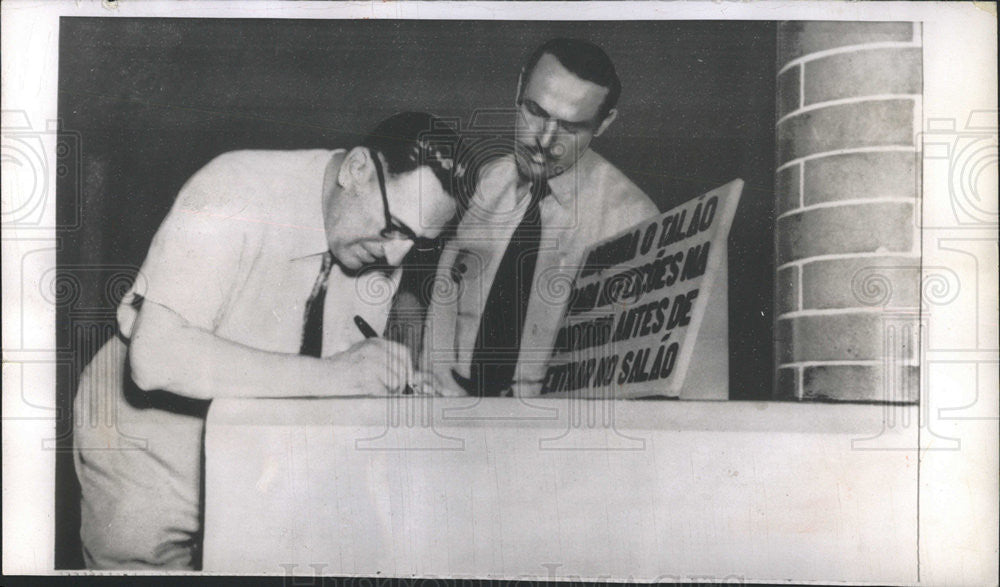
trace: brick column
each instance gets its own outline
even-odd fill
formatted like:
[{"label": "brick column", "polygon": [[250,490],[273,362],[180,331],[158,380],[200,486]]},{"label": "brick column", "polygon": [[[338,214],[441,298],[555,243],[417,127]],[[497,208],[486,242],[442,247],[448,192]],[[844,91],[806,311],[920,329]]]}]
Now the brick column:
[{"label": "brick column", "polygon": [[791,22],[778,25],[776,221],[776,398],[806,400],[916,402],[919,388],[918,346],[920,297],[920,243],[917,225],[919,170],[915,143],[919,126],[922,83],[919,23]]}]

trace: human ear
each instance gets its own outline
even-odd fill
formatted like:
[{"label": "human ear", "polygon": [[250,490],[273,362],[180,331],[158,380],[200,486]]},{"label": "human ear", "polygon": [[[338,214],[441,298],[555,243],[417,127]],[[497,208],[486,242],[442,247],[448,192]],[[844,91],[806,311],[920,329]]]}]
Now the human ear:
[{"label": "human ear", "polygon": [[370,153],[368,149],[363,147],[354,147],[345,157],[338,173],[338,183],[344,187],[361,185],[366,181],[371,173]]},{"label": "human ear", "polygon": [[594,137],[600,136],[611,124],[616,118],[618,114],[617,109],[612,108],[593,134]]},{"label": "human ear", "polygon": [[520,106],[522,99],[522,92],[524,88],[524,70],[523,67],[518,77],[516,98],[515,105]]}]

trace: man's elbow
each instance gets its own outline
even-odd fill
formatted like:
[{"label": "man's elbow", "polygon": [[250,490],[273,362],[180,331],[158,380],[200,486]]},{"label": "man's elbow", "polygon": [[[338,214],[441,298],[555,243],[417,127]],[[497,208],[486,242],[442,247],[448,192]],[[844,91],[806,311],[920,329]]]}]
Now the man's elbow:
[{"label": "man's elbow", "polygon": [[137,387],[145,391],[161,390],[196,399],[205,399],[205,394],[191,374],[197,369],[195,364],[198,352],[189,348],[191,343],[183,325],[176,323],[172,316],[161,311],[145,315],[141,314],[131,339],[129,353],[131,373],[132,378]]},{"label": "man's elbow", "polygon": [[167,361],[165,361],[161,342],[154,336],[138,331],[133,335],[129,348],[129,357],[131,376],[137,387],[144,391],[165,390],[173,386],[169,375],[170,367]]}]

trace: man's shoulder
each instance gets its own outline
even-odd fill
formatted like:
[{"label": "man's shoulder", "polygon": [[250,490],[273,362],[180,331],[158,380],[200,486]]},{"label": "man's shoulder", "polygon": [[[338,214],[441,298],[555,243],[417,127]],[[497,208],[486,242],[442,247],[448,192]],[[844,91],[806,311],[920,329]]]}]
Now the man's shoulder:
[{"label": "man's shoulder", "polygon": [[502,198],[516,188],[518,177],[516,165],[512,155],[501,155],[479,164],[477,169],[471,170],[474,180],[471,200],[468,204],[470,208],[479,208],[485,210],[492,210]]},{"label": "man's shoulder", "polygon": [[658,209],[649,196],[620,170],[597,152],[590,150],[581,159],[580,163],[583,173],[581,179],[594,188],[593,193],[597,203],[620,209],[624,208],[633,209],[637,214],[650,215],[658,214]]},{"label": "man's shoulder", "polygon": [[258,176],[275,172],[286,173],[298,171],[297,167],[308,166],[321,160],[328,161],[333,151],[322,149],[284,150],[253,150],[246,149],[225,152],[215,157],[201,169],[199,173],[209,172],[214,173],[239,173],[243,175]]},{"label": "man's shoulder", "polygon": [[274,193],[293,189],[298,183],[309,184],[322,182],[322,172],[333,151],[317,149],[313,150],[239,150],[226,152],[216,156],[194,174],[183,187],[178,197],[178,202],[182,202],[187,208],[226,210],[233,208],[244,210],[251,208],[268,208]]},{"label": "man's shoulder", "polygon": [[513,155],[507,154],[493,158],[481,164],[480,168],[476,172],[477,185],[488,192],[495,192],[512,183],[516,183],[518,175],[516,164]]}]

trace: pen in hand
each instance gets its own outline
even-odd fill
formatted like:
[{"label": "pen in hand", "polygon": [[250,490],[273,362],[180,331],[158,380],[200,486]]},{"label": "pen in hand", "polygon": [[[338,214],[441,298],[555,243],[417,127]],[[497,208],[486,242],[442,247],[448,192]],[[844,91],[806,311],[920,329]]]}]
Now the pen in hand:
[{"label": "pen in hand", "polygon": [[374,338],[378,338],[378,334],[368,322],[364,318],[359,315],[355,315],[353,319],[359,330],[366,339]]},{"label": "pen in hand", "polygon": [[[355,315],[353,319],[355,324],[363,336],[367,339],[378,338],[379,336],[372,326],[362,317],[359,315]],[[408,383],[403,390],[402,394],[413,394],[414,392],[413,388]]]}]

